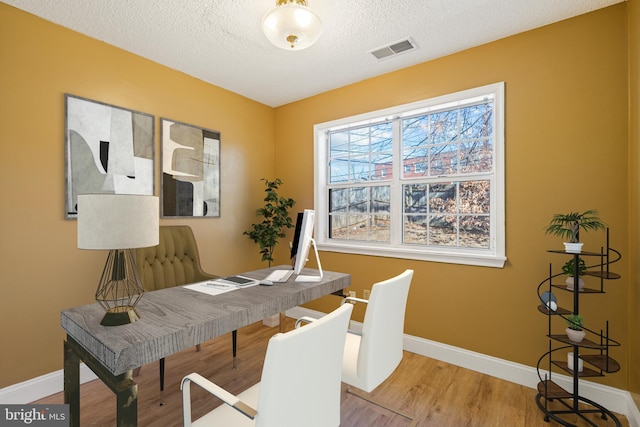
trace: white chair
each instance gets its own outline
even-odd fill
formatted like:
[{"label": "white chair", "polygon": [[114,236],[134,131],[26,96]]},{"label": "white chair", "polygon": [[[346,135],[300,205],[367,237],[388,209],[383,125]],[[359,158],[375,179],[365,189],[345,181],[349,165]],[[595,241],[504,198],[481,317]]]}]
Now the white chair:
[{"label": "white chair", "polygon": [[412,416],[386,406],[370,397],[352,390],[350,386],[355,387],[367,393],[371,392],[390,376],[399,364],[403,356],[403,337],[405,312],[409,289],[413,274],[413,270],[408,269],[396,277],[374,284],[368,300],[351,297],[343,298],[342,305],[348,302],[358,302],[367,303],[361,335],[349,331],[346,338],[343,362],[342,381],[347,384],[348,392],[409,419],[413,420]]},{"label": "white chair", "polygon": [[[319,427],[340,426],[341,363],[347,330],[353,305],[348,304],[307,325],[282,334],[277,334],[269,340],[260,382],[236,396],[230,393],[196,373],[192,373],[184,378],[181,385],[183,400],[183,426],[217,426],[221,427],[238,426],[273,427]],[[191,421],[190,383],[195,383],[225,403],[195,421]]]}]

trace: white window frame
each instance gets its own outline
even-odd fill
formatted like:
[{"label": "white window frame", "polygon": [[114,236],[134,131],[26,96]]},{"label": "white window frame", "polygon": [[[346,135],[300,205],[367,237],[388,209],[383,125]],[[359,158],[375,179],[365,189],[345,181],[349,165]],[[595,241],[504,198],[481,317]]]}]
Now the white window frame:
[{"label": "white window frame", "polygon": [[[492,84],[416,102],[314,125],[314,179],[315,239],[319,250],[325,251],[461,264],[502,268],[506,260],[505,249],[505,213],[504,116],[505,105],[504,98],[504,82]],[[466,104],[469,99],[488,97],[493,95],[494,163],[494,171],[490,189],[491,199],[490,212],[491,224],[490,247],[487,249],[473,248],[427,247],[412,245],[393,245],[389,243],[328,239],[328,208],[329,204],[328,179],[328,132],[343,128],[380,122],[380,120],[413,115],[445,107],[454,108],[458,105]],[[396,197],[392,199],[392,215],[402,216],[402,204],[400,191],[396,191]],[[391,234],[400,232],[392,228]]]}]

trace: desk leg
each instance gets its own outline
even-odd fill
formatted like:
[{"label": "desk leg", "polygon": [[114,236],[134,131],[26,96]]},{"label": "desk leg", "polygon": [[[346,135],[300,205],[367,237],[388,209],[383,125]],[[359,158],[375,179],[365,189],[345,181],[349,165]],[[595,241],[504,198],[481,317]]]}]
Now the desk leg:
[{"label": "desk leg", "polygon": [[80,427],[80,381],[79,368],[80,360],[78,356],[65,341],[64,344],[64,403],[69,405],[70,416],[69,427]]},{"label": "desk leg", "polygon": [[237,329],[232,331],[232,358],[233,356],[232,363],[232,369],[236,369],[236,364],[237,344]]},{"label": "desk leg", "polygon": [[125,379],[117,384],[118,391],[114,390],[117,398],[117,427],[133,427],[137,426],[137,410],[138,388],[137,384],[131,380],[132,371],[129,371],[128,375],[125,373]]},{"label": "desk leg", "polygon": [[286,312],[280,312],[279,315],[279,331],[282,333],[286,332],[285,327]]},{"label": "desk leg", "polygon": [[117,401],[117,427],[137,427],[137,410],[138,386],[133,380],[133,370],[116,376],[109,371],[93,356],[89,353],[72,338],[68,335],[65,344],[64,380],[65,386],[64,396],[65,402],[70,404],[70,427],[79,427],[80,398],[79,371],[79,360],[83,361],[116,395]]}]

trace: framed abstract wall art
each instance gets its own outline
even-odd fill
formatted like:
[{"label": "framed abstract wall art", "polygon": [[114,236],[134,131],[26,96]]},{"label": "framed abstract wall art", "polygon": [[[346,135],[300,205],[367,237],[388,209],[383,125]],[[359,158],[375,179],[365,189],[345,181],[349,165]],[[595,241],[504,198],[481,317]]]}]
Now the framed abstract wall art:
[{"label": "framed abstract wall art", "polygon": [[154,195],[154,117],[148,114],[65,94],[66,121],[65,126],[65,172],[66,178],[65,219],[77,219],[77,195],[82,194],[111,193],[116,194],[133,194]]},{"label": "framed abstract wall art", "polygon": [[167,119],[161,118],[162,173],[161,210],[161,217],[220,217],[220,142],[221,136],[219,132],[201,128]]}]

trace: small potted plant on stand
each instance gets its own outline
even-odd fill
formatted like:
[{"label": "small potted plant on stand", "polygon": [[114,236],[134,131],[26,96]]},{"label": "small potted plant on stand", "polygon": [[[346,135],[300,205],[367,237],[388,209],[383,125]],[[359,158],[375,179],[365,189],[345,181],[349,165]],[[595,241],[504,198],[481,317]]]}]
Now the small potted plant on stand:
[{"label": "small potted plant on stand", "polygon": [[576,314],[571,314],[564,319],[567,321],[568,326],[565,331],[569,339],[573,342],[579,343],[583,340],[586,334],[582,327],[583,327],[584,319],[580,315]]},{"label": "small potted plant on stand", "polygon": [[285,237],[284,228],[292,228],[294,225],[287,211],[295,205],[295,201],[290,198],[286,198],[279,196],[277,192],[279,186],[283,184],[281,180],[277,178],[273,181],[263,178],[265,185],[265,206],[256,210],[256,215],[263,218],[260,222],[252,224],[251,229],[244,231],[243,234],[259,245],[259,251],[262,256],[262,261],[268,261],[269,268],[274,260],[273,255],[274,250],[279,238]]},{"label": "small potted plant on stand", "polygon": [[582,243],[579,242],[579,235],[580,229],[585,230],[593,230],[604,229],[605,225],[598,216],[597,210],[588,210],[582,213],[576,212],[571,212],[567,214],[555,214],[546,229],[546,233],[555,235],[569,240],[564,243],[566,252],[573,253],[580,253],[582,248]]},{"label": "small potted plant on stand", "polygon": [[[565,282],[568,290],[573,290],[574,286],[575,262],[573,257],[562,266],[562,273],[568,276]],[[585,263],[583,259],[578,257],[578,286],[579,292],[583,290],[585,285],[583,277],[581,277],[586,269]]]}]

